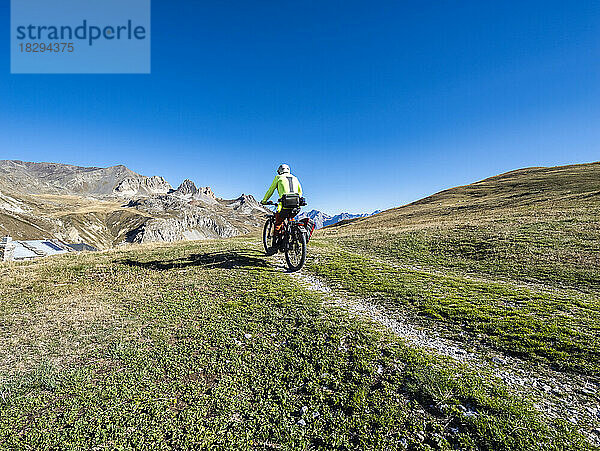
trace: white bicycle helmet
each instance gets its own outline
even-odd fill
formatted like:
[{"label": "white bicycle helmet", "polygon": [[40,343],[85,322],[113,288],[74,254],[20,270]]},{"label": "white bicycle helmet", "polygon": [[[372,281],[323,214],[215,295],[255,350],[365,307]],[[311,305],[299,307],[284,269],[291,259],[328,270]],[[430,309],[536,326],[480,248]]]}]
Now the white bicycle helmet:
[{"label": "white bicycle helmet", "polygon": [[288,165],[286,164],[281,164],[277,170],[277,172],[280,176],[281,175],[285,173],[290,173],[290,169]]}]

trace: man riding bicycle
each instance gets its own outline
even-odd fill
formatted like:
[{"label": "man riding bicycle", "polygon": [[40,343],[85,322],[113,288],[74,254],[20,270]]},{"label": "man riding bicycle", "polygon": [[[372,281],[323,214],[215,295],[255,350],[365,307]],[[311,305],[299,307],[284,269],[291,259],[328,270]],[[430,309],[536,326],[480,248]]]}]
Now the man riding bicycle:
[{"label": "man riding bicycle", "polygon": [[[297,194],[302,197],[302,189],[299,180],[295,176],[291,174],[289,166],[286,164],[281,164],[277,170],[277,174],[266,194],[261,202],[264,206],[277,188],[277,190],[280,198],[288,194]],[[283,207],[280,201],[277,206],[277,210],[275,218],[274,235],[276,237],[280,236],[285,219],[290,218],[294,216],[294,209],[290,208],[283,208]]]}]

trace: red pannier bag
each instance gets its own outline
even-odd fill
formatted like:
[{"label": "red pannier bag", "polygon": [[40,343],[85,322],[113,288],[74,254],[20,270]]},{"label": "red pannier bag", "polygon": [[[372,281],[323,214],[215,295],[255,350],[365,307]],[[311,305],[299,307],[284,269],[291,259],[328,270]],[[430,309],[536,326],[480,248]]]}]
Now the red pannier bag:
[{"label": "red pannier bag", "polygon": [[316,223],[309,218],[303,218],[298,222],[302,223],[307,231],[307,242],[309,241],[316,227]]}]

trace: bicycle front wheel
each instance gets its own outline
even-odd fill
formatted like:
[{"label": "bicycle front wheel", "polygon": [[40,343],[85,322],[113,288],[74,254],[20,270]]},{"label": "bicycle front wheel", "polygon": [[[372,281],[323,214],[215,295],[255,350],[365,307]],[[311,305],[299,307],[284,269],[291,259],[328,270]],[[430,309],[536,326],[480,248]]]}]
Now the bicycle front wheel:
[{"label": "bicycle front wheel", "polygon": [[274,246],[274,218],[269,218],[265,223],[263,230],[263,243],[265,251],[268,256],[275,254],[277,250]]},{"label": "bicycle front wheel", "polygon": [[304,264],[306,259],[306,251],[307,247],[306,240],[306,234],[297,229],[293,231],[290,241],[286,247],[285,252],[286,261],[291,272],[294,272],[300,270]]}]

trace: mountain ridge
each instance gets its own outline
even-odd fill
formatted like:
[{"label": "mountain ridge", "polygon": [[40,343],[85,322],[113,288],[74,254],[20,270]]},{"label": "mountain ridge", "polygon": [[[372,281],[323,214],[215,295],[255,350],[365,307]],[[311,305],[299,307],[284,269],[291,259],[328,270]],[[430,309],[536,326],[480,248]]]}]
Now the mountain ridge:
[{"label": "mountain ridge", "polygon": [[309,218],[316,223],[316,228],[318,229],[332,225],[336,224],[341,221],[372,216],[381,212],[381,210],[376,210],[371,213],[354,214],[343,212],[333,216],[327,214],[318,210],[314,209],[308,212],[302,212],[298,215],[298,219]]},{"label": "mountain ridge", "polygon": [[264,215],[267,211],[252,196],[244,195],[232,200],[219,199],[209,186],[199,188],[188,178],[175,190],[163,177],[139,175],[122,164],[105,168],[77,166],[59,163],[38,163],[15,160],[0,160],[0,234],[6,234],[18,239],[54,238],[66,241],[82,241],[100,248],[108,248],[126,243],[169,242],[182,240],[224,238],[244,234],[261,227]]}]

